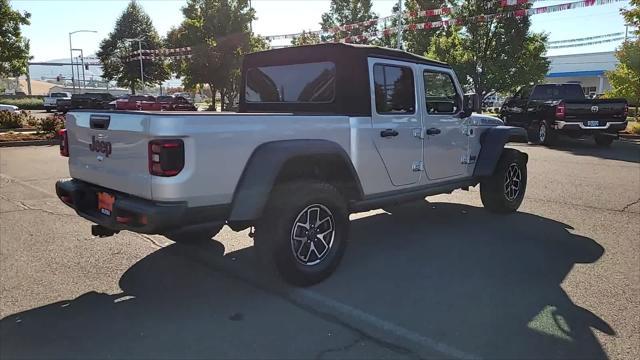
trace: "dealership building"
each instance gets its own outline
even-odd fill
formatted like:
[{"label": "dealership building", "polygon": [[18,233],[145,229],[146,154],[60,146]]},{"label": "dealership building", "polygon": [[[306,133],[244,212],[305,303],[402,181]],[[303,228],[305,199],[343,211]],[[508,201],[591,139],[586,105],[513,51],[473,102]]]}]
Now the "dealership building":
[{"label": "dealership building", "polygon": [[618,63],[615,52],[612,51],[608,52],[603,52],[579,54],[553,56],[549,56],[550,66],[549,72],[545,79],[545,83],[573,83],[580,84],[583,88],[585,94],[590,96],[603,93],[611,89],[611,86],[606,76],[606,72],[614,69]]}]

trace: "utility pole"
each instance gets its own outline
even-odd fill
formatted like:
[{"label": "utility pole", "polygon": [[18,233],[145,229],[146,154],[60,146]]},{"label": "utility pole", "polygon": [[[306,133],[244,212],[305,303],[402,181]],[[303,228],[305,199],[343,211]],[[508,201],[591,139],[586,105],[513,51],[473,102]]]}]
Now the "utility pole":
[{"label": "utility pole", "polygon": [[[71,63],[72,77],[72,81],[73,91],[75,94],[75,83],[74,68],[73,70],[74,65],[73,54],[72,39],[71,39],[73,34],[78,33],[84,32],[89,33],[97,33],[97,31],[91,30],[78,30],[69,33],[69,43],[70,57]],[[77,75],[79,76],[79,71]]]},{"label": "utility pole", "polygon": [[71,76],[73,91],[73,93],[75,93],[75,89],[74,72],[73,57],[72,42],[71,37],[72,33],[70,31],[69,36],[69,47],[70,51],[71,71]]},{"label": "utility pole", "polygon": [[139,38],[128,38],[123,40],[129,42],[133,41],[137,41],[139,46],[139,52],[138,52],[140,68],[141,88],[142,92],[144,92],[144,75],[143,64],[142,53],[141,44],[142,40],[139,36]]},{"label": "utility pole", "polygon": [[399,10],[398,14],[398,18],[397,39],[397,47],[398,49],[402,49],[402,33],[403,27],[402,18],[403,20],[402,0],[398,0],[398,6]]}]

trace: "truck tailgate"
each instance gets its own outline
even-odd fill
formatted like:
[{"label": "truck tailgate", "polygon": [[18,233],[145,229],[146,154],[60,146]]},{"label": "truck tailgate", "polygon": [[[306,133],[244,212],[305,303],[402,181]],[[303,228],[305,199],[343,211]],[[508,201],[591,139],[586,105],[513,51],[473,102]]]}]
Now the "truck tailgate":
[{"label": "truck tailgate", "polygon": [[66,124],[70,156],[69,163],[70,175],[74,178],[107,188],[144,198],[151,199],[151,178],[148,166],[148,136],[149,118],[145,116],[131,116],[126,114],[110,113],[72,112],[67,115]]},{"label": "truck tailgate", "polygon": [[619,119],[617,121],[625,121],[623,114],[625,113],[626,101],[618,99],[595,99],[591,100],[566,100],[564,101],[566,109],[566,119],[570,121],[605,120]]}]

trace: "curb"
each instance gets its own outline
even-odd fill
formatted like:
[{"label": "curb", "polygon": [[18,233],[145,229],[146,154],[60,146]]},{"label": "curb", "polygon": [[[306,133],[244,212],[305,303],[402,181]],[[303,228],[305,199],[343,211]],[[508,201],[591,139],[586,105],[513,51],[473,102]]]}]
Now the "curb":
[{"label": "curb", "polygon": [[33,128],[16,128],[14,129],[0,129],[0,133],[16,132],[20,133],[31,132],[36,132],[37,130]]},{"label": "curb", "polygon": [[636,140],[640,139],[640,135],[632,134],[619,134],[619,137],[625,139],[631,139]]},{"label": "curb", "polygon": [[14,141],[0,142],[0,147],[11,147],[32,146],[38,146],[55,145],[59,145],[59,142],[60,143],[58,139],[49,139],[45,140],[40,140],[18,141]]}]

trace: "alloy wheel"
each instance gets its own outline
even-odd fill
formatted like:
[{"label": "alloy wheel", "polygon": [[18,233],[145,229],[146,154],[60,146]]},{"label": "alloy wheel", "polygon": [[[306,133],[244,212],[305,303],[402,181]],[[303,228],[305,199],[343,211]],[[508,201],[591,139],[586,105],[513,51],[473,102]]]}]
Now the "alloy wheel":
[{"label": "alloy wheel", "polygon": [[504,195],[508,201],[513,201],[517,198],[520,193],[521,187],[522,173],[517,163],[513,163],[509,166],[505,175],[504,190]]},{"label": "alloy wheel", "polygon": [[299,213],[293,225],[291,232],[291,249],[297,261],[301,264],[307,266],[312,266],[317,264],[324,260],[329,252],[334,242],[335,232],[335,223],[333,215],[329,209],[325,206],[320,204],[315,204],[307,207]]}]

